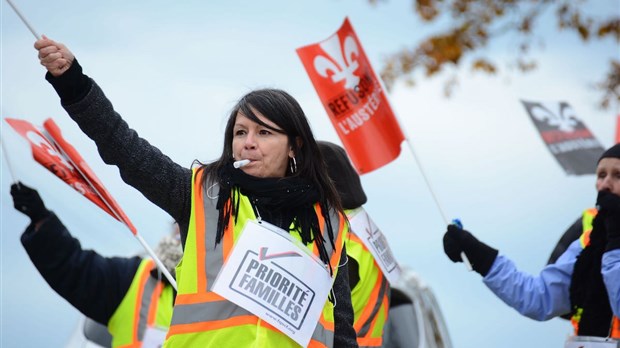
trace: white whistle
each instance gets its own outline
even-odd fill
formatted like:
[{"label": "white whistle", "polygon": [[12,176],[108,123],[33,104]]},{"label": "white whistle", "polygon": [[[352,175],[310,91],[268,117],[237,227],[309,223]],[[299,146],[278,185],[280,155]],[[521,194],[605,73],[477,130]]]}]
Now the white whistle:
[{"label": "white whistle", "polygon": [[234,168],[238,168],[237,169],[246,165],[250,163],[251,161],[248,159],[242,159],[244,160],[235,161],[233,164]]}]

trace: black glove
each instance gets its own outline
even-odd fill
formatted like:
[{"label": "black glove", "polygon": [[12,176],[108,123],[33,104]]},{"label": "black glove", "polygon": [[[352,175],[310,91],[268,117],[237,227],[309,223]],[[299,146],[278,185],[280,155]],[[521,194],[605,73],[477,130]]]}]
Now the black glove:
[{"label": "black glove", "polygon": [[597,198],[597,206],[600,214],[604,221],[607,237],[606,251],[616,249],[620,249],[620,196],[617,195],[609,191],[599,191]]},{"label": "black glove", "polygon": [[473,270],[484,276],[488,273],[499,251],[481,242],[477,239],[469,232],[459,228],[455,225],[451,223],[448,227],[443,239],[444,250],[447,256],[454,262],[463,262],[459,253],[464,252],[471,264]]},{"label": "black glove", "polygon": [[47,210],[42,200],[37,191],[25,185],[21,183],[11,185],[10,195],[12,195],[15,209],[30,217],[32,223],[36,223],[41,221],[46,218],[51,214],[49,210]]}]

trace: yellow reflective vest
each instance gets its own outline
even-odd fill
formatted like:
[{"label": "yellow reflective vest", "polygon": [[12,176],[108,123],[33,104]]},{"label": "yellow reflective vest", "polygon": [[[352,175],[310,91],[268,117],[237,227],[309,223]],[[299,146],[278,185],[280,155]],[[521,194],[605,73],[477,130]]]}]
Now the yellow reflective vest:
[{"label": "yellow reflective vest", "polygon": [[143,259],[125,296],[115,311],[108,323],[108,329],[112,337],[112,346],[118,348],[141,347],[146,330],[153,327],[167,331],[171,321],[174,298],[174,290],[171,285],[151,277],[151,272],[156,266],[152,259]]},{"label": "yellow reflective vest", "polygon": [[[241,234],[247,220],[257,220],[248,198],[237,191],[239,198],[239,206],[235,217],[231,217],[220,242],[215,246],[216,232],[219,213],[216,207],[217,200],[212,189],[201,186],[203,172],[195,169],[192,180],[192,202],[190,219],[183,259],[177,267],[178,294],[176,298],[172,321],[164,347],[299,347],[297,343],[268,323],[242,308],[213,292],[212,287],[217,275]],[[334,325],[333,304],[327,300],[308,347],[333,347],[334,335]],[[343,217],[332,214],[331,223],[334,228],[334,240],[336,248],[332,249],[330,242],[325,243],[333,270],[333,280],[336,276],[337,268],[348,229]],[[320,212],[320,207],[316,205],[317,214],[324,238],[328,240],[326,224]],[[306,245],[318,257],[316,244]],[[290,235],[302,240],[297,232],[291,230]],[[230,200],[225,204],[231,204]]]},{"label": "yellow reflective vest", "polygon": [[[364,244],[355,231],[351,230],[345,243],[348,257],[355,259],[359,266],[359,282],[351,289],[352,303],[354,311],[354,327],[357,334],[357,342],[360,347],[380,347],[382,343],[383,329],[388,317],[390,287],[387,279],[384,275],[372,254]],[[346,214],[350,217],[354,214],[355,210],[345,210]]]}]

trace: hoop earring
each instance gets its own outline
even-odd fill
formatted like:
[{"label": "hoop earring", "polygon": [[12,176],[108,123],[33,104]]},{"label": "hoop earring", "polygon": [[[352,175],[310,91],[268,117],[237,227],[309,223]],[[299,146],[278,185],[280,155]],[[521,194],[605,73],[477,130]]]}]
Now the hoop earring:
[{"label": "hoop earring", "polygon": [[207,197],[213,200],[218,198],[219,196],[219,190],[217,194],[213,195],[213,190],[216,185],[218,185],[218,183],[214,183],[207,189],[206,193]]},{"label": "hoop earring", "polygon": [[295,156],[291,158],[290,157],[289,166],[290,164],[290,169],[291,173],[296,173],[297,171],[297,166]]}]

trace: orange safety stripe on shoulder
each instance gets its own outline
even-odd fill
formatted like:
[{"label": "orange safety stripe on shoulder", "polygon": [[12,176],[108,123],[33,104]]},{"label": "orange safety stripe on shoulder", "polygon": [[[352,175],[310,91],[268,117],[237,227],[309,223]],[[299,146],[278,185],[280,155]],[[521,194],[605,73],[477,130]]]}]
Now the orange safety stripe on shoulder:
[{"label": "orange safety stripe on shoulder", "polygon": [[161,295],[162,291],[164,287],[163,283],[160,281],[158,281],[157,285],[156,285],[151,297],[148,315],[147,324],[149,326],[153,326],[153,325],[155,321],[159,303],[159,298]]},{"label": "orange safety stripe on shoulder", "polygon": [[[316,203],[315,204],[315,210],[317,215],[318,221],[318,227],[319,225],[321,229],[325,226],[325,218],[324,218],[320,204]],[[312,253],[318,257],[319,255],[318,247],[316,243],[312,243]],[[324,231],[318,231],[318,233],[325,234],[326,230]],[[324,242],[328,242],[326,237]],[[317,232],[313,231],[313,233],[317,233]],[[316,235],[315,238],[317,237]]]},{"label": "orange safety stripe on shoulder", "polygon": [[196,284],[198,293],[206,290],[208,285],[207,282],[205,266],[206,254],[206,249],[200,246],[205,245],[205,229],[204,200],[202,186],[202,178],[204,174],[205,170],[199,170],[196,174],[194,183],[195,187],[194,190],[198,195],[195,195],[194,208],[196,233],[195,237],[196,241],[196,258],[197,262],[196,271],[197,282]]},{"label": "orange safety stripe on shoulder", "polygon": [[599,212],[598,211],[596,208],[588,208],[590,209],[586,209],[587,213],[592,214],[590,215],[595,215]]},{"label": "orange safety stripe on shoulder", "polygon": [[348,234],[349,240],[353,241],[357,243],[362,247],[364,251],[370,251],[367,247],[365,243],[354,233],[350,233]]}]

